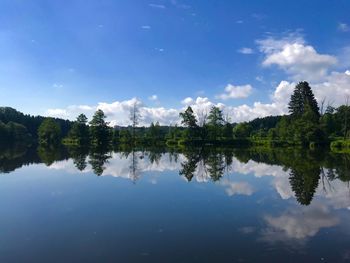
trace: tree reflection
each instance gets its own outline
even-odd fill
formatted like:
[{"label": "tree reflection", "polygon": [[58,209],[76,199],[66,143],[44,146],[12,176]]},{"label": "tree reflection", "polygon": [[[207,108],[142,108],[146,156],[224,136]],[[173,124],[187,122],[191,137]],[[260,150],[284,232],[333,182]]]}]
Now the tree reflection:
[{"label": "tree reflection", "polygon": [[[172,149],[168,151],[158,148],[136,149],[132,147],[114,149],[118,152],[117,158],[124,159],[125,168],[119,170],[126,174],[120,175],[129,178],[136,183],[143,171],[155,170],[159,168],[166,169],[173,162],[180,162],[179,174],[189,182],[194,180],[201,181],[219,181],[227,173],[238,169],[232,166],[241,163],[246,164],[249,173],[252,165],[248,162],[254,161],[256,165],[264,164],[281,166],[289,175],[290,187],[299,203],[303,205],[309,205],[312,201],[318,185],[321,184],[321,190],[326,191],[332,190],[332,181],[339,180],[346,183],[350,182],[350,154],[332,153],[325,150],[312,151],[303,149],[293,148],[217,148],[211,147]],[[84,171],[89,163],[97,176],[102,175],[111,156],[111,150],[104,148],[85,148],[71,147],[67,149],[63,147],[43,147],[33,148],[13,147],[0,150],[0,173],[8,173],[24,165],[34,163],[44,163],[49,166],[54,162],[71,158],[77,170]],[[168,154],[168,158],[162,158],[164,154]],[[246,167],[242,165],[239,169]],[[171,168],[176,169],[176,165]]]},{"label": "tree reflection", "polygon": [[49,166],[55,162],[55,161],[68,160],[69,156],[67,149],[61,146],[39,146],[37,149],[38,156],[39,156],[42,162]]},{"label": "tree reflection", "polygon": [[23,165],[27,165],[37,163],[41,163],[41,159],[39,157],[35,148],[33,147],[28,148],[27,146],[19,145],[13,145],[10,147],[4,147],[0,148],[0,173],[9,173],[23,166]]},{"label": "tree reflection", "polygon": [[320,176],[320,169],[318,166],[318,170],[315,166],[315,170],[305,171],[300,171],[292,168],[290,172],[290,177],[289,179],[291,186],[292,189],[295,194],[297,200],[300,204],[305,205],[309,205],[311,202],[316,191],[318,184]]},{"label": "tree reflection", "polygon": [[131,153],[131,157],[129,169],[130,169],[130,175],[133,182],[136,182],[139,178],[138,162],[138,158],[137,154],[133,149]]},{"label": "tree reflection", "polygon": [[93,149],[90,151],[89,158],[89,164],[91,165],[92,169],[93,172],[98,176],[102,175],[105,169],[106,169],[105,165],[112,156],[108,149],[104,149],[96,148],[98,149]]},{"label": "tree reflection", "polygon": [[[222,151],[212,150],[208,151],[207,149],[192,149],[192,150],[185,152],[184,155],[187,159],[181,163],[181,169],[178,174],[185,176],[188,181],[192,180],[198,168],[198,177],[204,178],[208,174],[213,181],[218,181],[223,175],[226,167],[228,167],[228,162],[225,162],[225,158],[229,156],[225,156]],[[232,160],[232,155],[228,158]]]},{"label": "tree reflection", "polygon": [[193,151],[191,151],[184,153],[184,154],[186,158],[186,161],[182,162],[181,165],[182,169],[179,172],[180,175],[182,175],[190,182],[194,176],[195,170],[196,172],[197,165],[200,160],[201,159],[199,154],[197,152]]},{"label": "tree reflection", "polygon": [[83,171],[86,169],[87,165],[87,157],[89,153],[89,149],[86,147],[69,147],[68,150],[70,156],[73,160],[73,162],[75,166],[79,171]]}]

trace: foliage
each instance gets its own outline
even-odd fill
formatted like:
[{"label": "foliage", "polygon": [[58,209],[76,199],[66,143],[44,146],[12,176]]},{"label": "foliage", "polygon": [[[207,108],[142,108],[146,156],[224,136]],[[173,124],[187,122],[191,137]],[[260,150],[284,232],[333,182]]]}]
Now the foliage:
[{"label": "foliage", "polygon": [[89,128],[87,125],[87,121],[88,121],[87,117],[83,114],[80,114],[77,118],[69,132],[68,138],[73,140],[79,145],[88,144],[90,139],[89,136]]},{"label": "foliage", "polygon": [[319,117],[319,108],[316,100],[310,86],[309,86],[308,82],[304,81],[298,83],[295,88],[288,105],[289,107],[289,111],[293,117],[299,117],[303,115],[306,110],[306,107],[318,117]]},{"label": "foliage", "polygon": [[252,128],[250,124],[246,122],[244,122],[236,125],[233,129],[233,136],[236,138],[245,138],[249,137],[252,131]]},{"label": "foliage", "polygon": [[91,121],[90,122],[90,130],[91,142],[95,145],[100,146],[109,144],[111,137],[111,132],[107,122],[105,121],[106,117],[105,113],[100,109],[95,112],[95,113]]},{"label": "foliage", "polygon": [[38,141],[40,145],[44,145],[48,146],[53,145],[58,145],[60,142],[62,137],[61,136],[61,130],[59,124],[55,122],[55,120],[51,118],[46,118],[39,127],[38,130]]},{"label": "foliage", "polygon": [[[20,124],[24,126],[25,126],[28,131],[28,132],[33,138],[37,139],[37,133],[38,129],[41,124],[47,117],[39,116],[34,116],[26,114],[24,114],[12,108],[8,107],[0,107],[0,121],[7,125],[8,122],[12,122]],[[57,123],[58,123],[61,128],[62,135],[63,137],[67,136],[68,132],[72,126],[72,122],[68,120],[65,120],[57,118],[51,118]]]},{"label": "foliage", "polygon": [[224,120],[222,110],[221,110],[217,107],[213,106],[210,111],[208,117],[208,121],[207,125],[208,129],[208,136],[210,140],[216,140],[220,139],[221,135],[222,128],[224,123]]}]

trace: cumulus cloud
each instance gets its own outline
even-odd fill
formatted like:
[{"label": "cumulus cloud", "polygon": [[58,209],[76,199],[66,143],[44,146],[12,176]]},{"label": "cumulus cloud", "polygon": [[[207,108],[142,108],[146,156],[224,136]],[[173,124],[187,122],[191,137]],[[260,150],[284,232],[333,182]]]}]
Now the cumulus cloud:
[{"label": "cumulus cloud", "polygon": [[184,99],[180,102],[185,105],[189,105],[193,103],[193,99],[190,97],[188,97]]},{"label": "cumulus cloud", "polygon": [[247,85],[237,86],[230,84],[228,84],[225,88],[225,93],[221,94],[216,96],[217,98],[225,100],[230,99],[241,98],[245,98],[249,96],[252,92],[253,89],[251,85]]},{"label": "cumulus cloud", "polygon": [[86,105],[72,105],[70,106],[69,106],[65,109],[55,108],[57,109],[48,109],[46,113],[46,115],[53,117],[61,118],[74,119],[81,113],[85,113],[86,115],[90,116],[96,108]]},{"label": "cumulus cloud", "polygon": [[136,98],[133,98],[129,100],[120,101],[116,101],[111,103],[103,102],[99,103],[95,106],[79,105],[80,106],[75,105],[69,106],[64,109],[48,109],[45,115],[53,117],[65,118],[73,120],[81,113],[85,113],[90,120],[94,112],[98,109],[103,110],[107,117],[107,121],[109,122],[110,126],[120,125],[121,126],[126,126],[130,124],[129,115],[131,108],[136,104],[140,111],[141,116],[140,125],[148,125],[152,122],[158,122],[163,125],[175,124],[178,120],[179,110],[171,108],[167,109],[163,107],[148,107],[143,104],[143,102]]},{"label": "cumulus cloud", "polygon": [[294,80],[304,80],[315,81],[320,80],[327,75],[329,69],[337,63],[336,57],[330,55],[318,53],[313,46],[307,45],[302,37],[293,35],[280,39],[276,39],[272,37],[257,41],[260,51],[265,54],[265,58],[262,64],[266,67],[273,65],[276,65],[290,75]]},{"label": "cumulus cloud", "polygon": [[254,102],[252,106],[245,104],[234,107],[230,106],[226,106],[225,110],[231,117],[233,121],[239,122],[244,121],[248,121],[258,117],[263,117],[273,115],[282,115],[288,113],[288,102],[291,94],[292,94],[295,84],[296,83],[285,81],[281,81],[273,93],[270,97],[271,99],[271,103]]},{"label": "cumulus cloud", "polygon": [[346,99],[350,96],[350,76],[349,71],[342,72],[344,73],[338,72],[333,72],[327,76],[324,82],[316,83],[311,85],[313,89],[316,97],[319,102],[323,99],[325,99],[333,103],[333,106],[338,106],[346,103]]},{"label": "cumulus cloud", "polygon": [[249,54],[253,54],[254,52],[255,51],[251,48],[244,47],[236,51],[242,54],[249,55]]},{"label": "cumulus cloud", "polygon": [[140,110],[141,116],[140,125],[148,125],[152,122],[158,122],[162,125],[172,125],[179,124],[179,113],[184,110],[187,106],[191,106],[197,117],[209,112],[213,106],[219,107],[226,114],[230,117],[232,121],[237,122],[251,120],[257,117],[282,114],[288,112],[287,103],[294,87],[294,83],[290,83],[286,81],[282,81],[275,90],[271,97],[272,102],[268,104],[264,104],[260,102],[255,102],[251,107],[246,104],[234,107],[220,103],[215,103],[206,97],[198,97],[195,99],[188,97],[181,101],[183,105],[179,108],[151,107],[145,106],[141,100],[134,98],[122,101],[116,101],[111,103],[105,102],[101,102],[94,106],[82,105],[72,105],[65,108],[60,108],[48,109],[44,115],[74,120],[80,113],[86,114],[90,119],[95,110],[100,109],[104,111],[111,126],[118,125],[126,126],[130,124],[129,115],[130,110],[136,102]]}]

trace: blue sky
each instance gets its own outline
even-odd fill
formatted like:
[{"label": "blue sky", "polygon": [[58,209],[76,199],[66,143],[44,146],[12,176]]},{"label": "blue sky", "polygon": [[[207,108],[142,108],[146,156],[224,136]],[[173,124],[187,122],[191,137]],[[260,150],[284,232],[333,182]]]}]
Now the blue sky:
[{"label": "blue sky", "polygon": [[343,103],[344,96],[350,95],[350,18],[350,2],[345,0],[333,1],[216,1],[165,0],[139,1],[125,0],[113,1],[48,1],[0,0],[0,105],[10,106],[26,113],[48,115],[74,119],[80,110],[90,116],[96,108],[103,108],[113,124],[126,124],[128,107],[133,103],[139,103],[146,123],[155,120],[165,124],[177,122],[178,111],[191,104],[199,113],[213,105],[221,106],[233,121],[241,121],[267,115],[282,114],[292,89],[296,82],[306,80],[311,83],[319,100],[325,97],[336,106]]}]

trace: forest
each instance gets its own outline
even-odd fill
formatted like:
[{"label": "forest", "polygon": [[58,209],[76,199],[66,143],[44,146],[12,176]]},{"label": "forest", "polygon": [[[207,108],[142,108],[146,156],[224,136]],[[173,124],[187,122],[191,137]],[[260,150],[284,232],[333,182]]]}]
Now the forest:
[{"label": "forest", "polygon": [[157,122],[152,124],[148,127],[142,127],[138,125],[142,117],[137,106],[133,106],[130,111],[130,125],[126,127],[110,127],[105,114],[101,109],[97,110],[90,121],[84,114],[80,114],[75,121],[47,117],[26,115],[14,109],[7,107],[0,108],[0,144],[9,146],[17,144],[31,145],[36,144],[45,147],[50,147],[62,144],[68,145],[102,147],[117,145],[140,146],[170,146],[175,147],[213,145],[231,145],[236,147],[257,145],[264,146],[293,146],[310,147],[329,146],[335,151],[346,151],[350,149],[349,131],[350,115],[350,106],[342,105],[336,108],[331,105],[325,105],[324,100],[319,106],[309,84],[305,81],[297,84],[288,104],[289,114],[281,116],[270,116],[239,123],[231,122],[230,118],[226,117],[220,108],[213,106],[207,114],[197,115],[190,106],[179,114],[181,124],[177,126],[162,126]]}]

